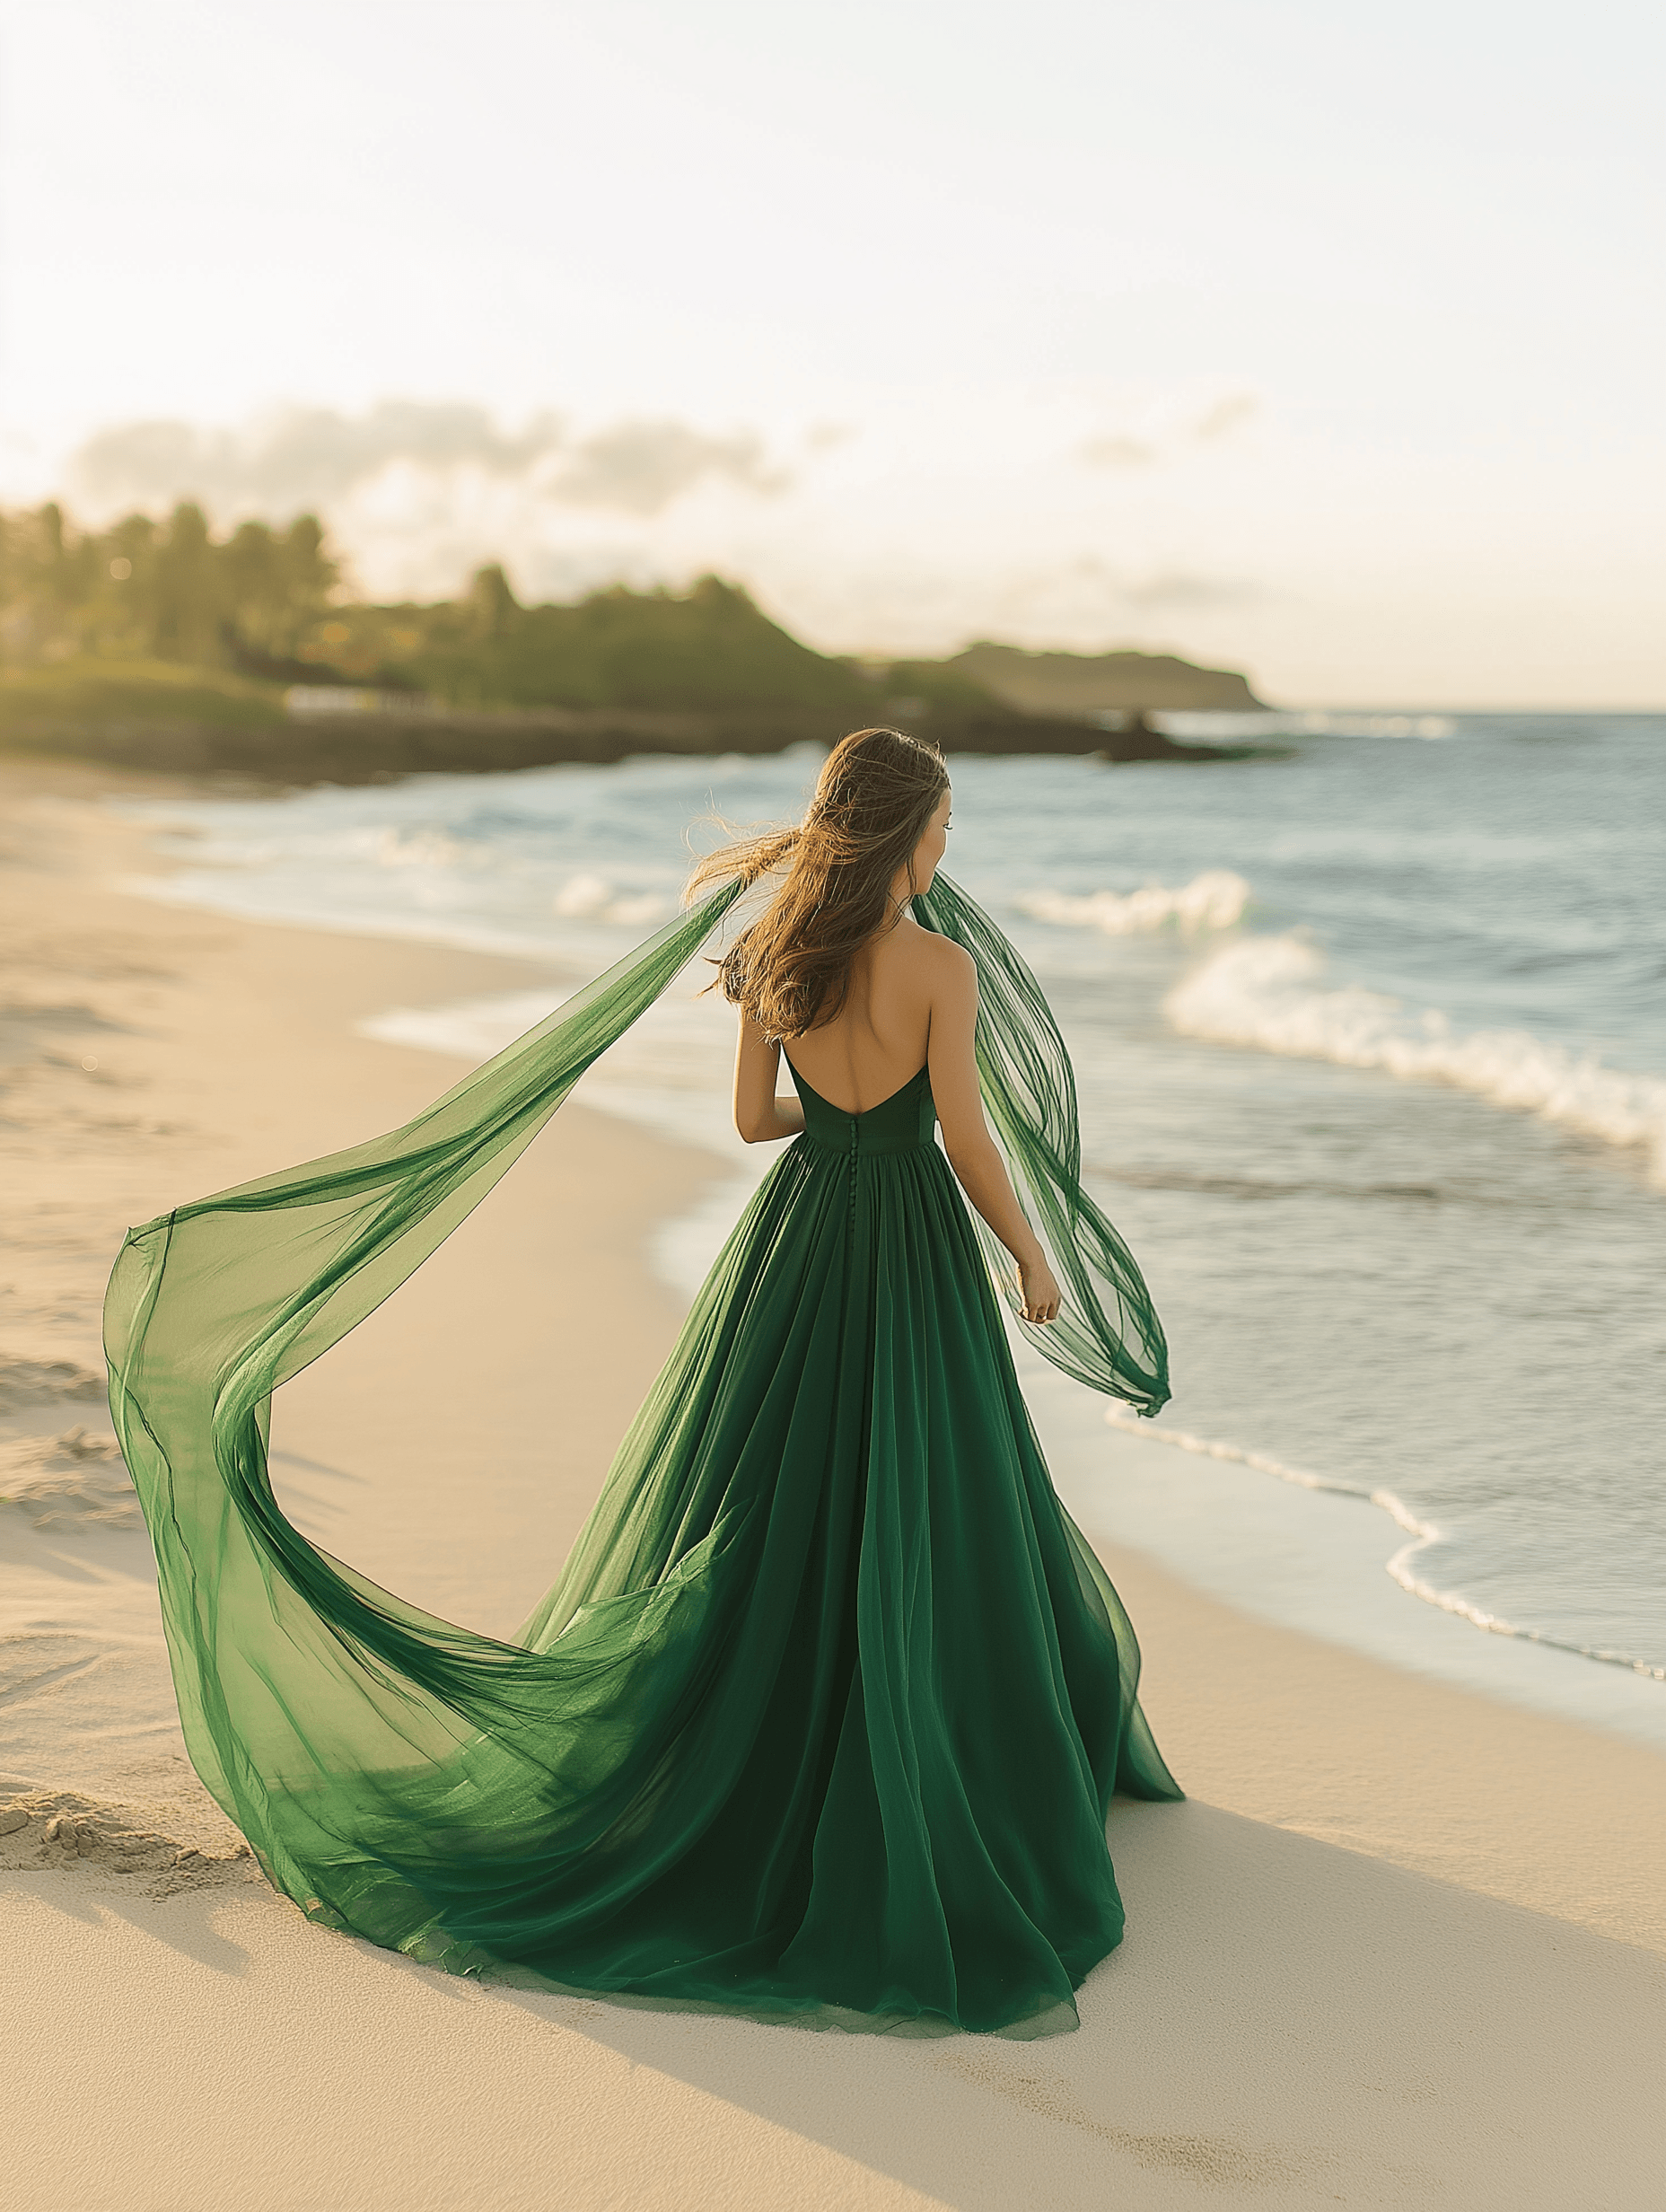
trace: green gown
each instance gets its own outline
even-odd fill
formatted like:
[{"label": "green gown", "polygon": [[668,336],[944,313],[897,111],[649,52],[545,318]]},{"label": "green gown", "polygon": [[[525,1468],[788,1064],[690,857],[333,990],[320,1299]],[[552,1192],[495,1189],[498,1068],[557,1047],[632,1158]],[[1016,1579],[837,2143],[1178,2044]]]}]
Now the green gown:
[{"label": "green gown", "polygon": [[[394,1289],[498,1178],[601,1049],[655,997],[723,917],[732,886],[676,923],[399,1133],[174,1212],[129,1233],[106,1301],[112,1409],[157,1550],[163,1614],[191,1758],[277,1884],[315,1918],[448,1968],[627,1999],[858,2029],[1038,2034],[1075,2024],[1074,1988],[1121,1937],[1123,1916],[1105,1836],[1110,1795],[1179,1797],[1137,1706],[1137,1646],[1113,1588],[1057,1498],[1018,1382],[987,1262],[996,1254],[938,1148],[927,1070],[864,1114],[840,1111],[793,1071],[806,1118],[742,1214],[628,1434],[559,1581],[511,1643],[424,1615],[307,1543],[281,1514],[266,1471],[271,1393]],[[1131,1259],[1080,1186],[1069,1063],[1033,979],[991,921],[941,875],[916,912],[971,948],[980,971],[979,1068],[988,1115],[1065,1288],[1066,1314],[1031,1339],[1070,1373],[1153,1411],[1166,1394],[1162,1334]]]}]

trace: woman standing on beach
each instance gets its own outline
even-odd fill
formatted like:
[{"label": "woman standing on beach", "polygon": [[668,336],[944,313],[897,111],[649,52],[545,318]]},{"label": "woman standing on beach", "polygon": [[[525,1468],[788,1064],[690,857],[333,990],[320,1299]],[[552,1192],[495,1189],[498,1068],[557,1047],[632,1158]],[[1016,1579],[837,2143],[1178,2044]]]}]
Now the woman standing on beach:
[{"label": "woman standing on beach", "polygon": [[[446,1966],[633,1999],[890,2032],[1041,2033],[1075,2024],[1073,1992],[1123,1932],[1104,1822],[1111,1793],[1178,1797],[1136,1704],[1137,1649],[1114,1590],[1055,1497],[1019,1386],[978,1238],[1036,1344],[1077,1378],[1153,1412],[1167,1398],[1162,1338],[1133,1260],[1079,1185],[1074,1084],[1040,991],[1001,933],[938,873],[951,799],[940,754],[879,729],[846,737],[829,758],[803,827],[735,845],[703,862],[689,888],[724,887],[395,1136],[183,1209],[129,1235],[106,1305],[114,1413],[157,1546],[165,1616],[192,1759],[276,1882],[313,1917]],[[282,1515],[266,1474],[270,1394],[395,1289],[503,1172],[593,1059],[663,988],[752,885],[770,894],[720,960],[718,984],[740,1009],[735,1122],[750,1142],[791,1137],[712,1269],[557,1584],[511,1645],[434,1621],[315,1550]],[[784,1048],[796,1098],[775,1095]]]}]

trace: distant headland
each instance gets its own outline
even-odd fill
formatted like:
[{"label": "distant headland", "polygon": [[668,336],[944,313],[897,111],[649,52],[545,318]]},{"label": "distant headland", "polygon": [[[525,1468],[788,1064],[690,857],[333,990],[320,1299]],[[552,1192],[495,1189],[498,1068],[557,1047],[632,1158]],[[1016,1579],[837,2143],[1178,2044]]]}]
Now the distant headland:
[{"label": "distant headland", "polygon": [[282,530],[254,521],[216,538],[198,506],[185,502],[164,522],[136,514],[102,531],[79,531],[57,505],[0,514],[0,745],[187,773],[231,769],[285,782],[351,781],[432,770],[495,770],[651,753],[766,752],[879,721],[927,734],[948,752],[1093,754],[1110,760],[1219,759],[1247,749],[1179,744],[1148,723],[1151,711],[1252,711],[1261,706],[1243,675],[1132,650],[1087,656],[981,642],[946,660],[888,662],[819,654],[767,618],[741,587],[708,575],[683,593],[610,587],[569,603],[522,604],[498,565],[481,567],[456,599],[377,605],[345,597],[340,567],[317,520],[305,515]]},{"label": "distant headland", "polygon": [[1015,708],[1036,715],[1085,715],[1105,712],[1177,711],[1255,712],[1266,709],[1241,672],[1201,667],[1178,657],[1125,649],[1095,655],[1029,650],[991,642],[979,642],[957,655],[946,665],[964,672]]}]

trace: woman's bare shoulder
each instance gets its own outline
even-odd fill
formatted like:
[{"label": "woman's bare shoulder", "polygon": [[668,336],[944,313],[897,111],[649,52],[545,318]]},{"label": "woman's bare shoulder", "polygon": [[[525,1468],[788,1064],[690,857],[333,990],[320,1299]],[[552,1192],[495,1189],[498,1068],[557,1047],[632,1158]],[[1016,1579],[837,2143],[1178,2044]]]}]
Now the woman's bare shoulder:
[{"label": "woman's bare shoulder", "polygon": [[976,962],[963,947],[937,933],[916,924],[893,931],[889,941],[898,970],[928,988],[953,988],[976,980]]}]

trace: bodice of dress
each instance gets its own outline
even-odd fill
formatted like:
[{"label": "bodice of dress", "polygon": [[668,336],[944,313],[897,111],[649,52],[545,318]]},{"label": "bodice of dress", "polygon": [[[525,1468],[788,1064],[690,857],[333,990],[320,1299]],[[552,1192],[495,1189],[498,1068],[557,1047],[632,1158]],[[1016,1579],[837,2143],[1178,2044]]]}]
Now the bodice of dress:
[{"label": "bodice of dress", "polygon": [[821,1097],[787,1060],[787,1067],[804,1109],[806,1139],[821,1149],[860,1157],[911,1151],[932,1144],[936,1118],[927,1067],[922,1066],[912,1078],[889,1098],[861,1113],[848,1113]]}]

